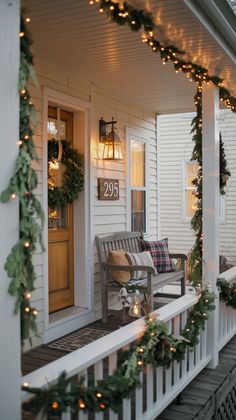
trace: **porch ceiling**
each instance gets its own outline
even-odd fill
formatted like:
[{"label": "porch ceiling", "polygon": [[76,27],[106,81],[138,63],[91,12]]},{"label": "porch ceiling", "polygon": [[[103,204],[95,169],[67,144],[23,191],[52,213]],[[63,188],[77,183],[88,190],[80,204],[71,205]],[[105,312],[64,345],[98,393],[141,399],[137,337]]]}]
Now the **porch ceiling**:
[{"label": "porch ceiling", "polygon": [[[176,75],[171,62],[164,66],[156,55],[152,53],[148,47],[140,42],[140,34],[132,33],[125,27],[120,27],[108,21],[105,15],[100,14],[96,5],[92,7],[87,0],[22,0],[22,6],[32,18],[31,28],[34,42],[35,59],[46,62],[94,83],[113,95],[144,110],[160,113],[181,112],[193,109],[193,97],[195,89],[194,83],[190,83],[186,77],[180,73]],[[189,52],[192,60],[207,67],[210,71],[226,79],[226,84],[235,95],[236,89],[236,66],[190,10],[182,0],[131,0],[132,4],[139,8],[147,8],[151,10],[159,26],[159,35],[162,40],[170,41]]]}]

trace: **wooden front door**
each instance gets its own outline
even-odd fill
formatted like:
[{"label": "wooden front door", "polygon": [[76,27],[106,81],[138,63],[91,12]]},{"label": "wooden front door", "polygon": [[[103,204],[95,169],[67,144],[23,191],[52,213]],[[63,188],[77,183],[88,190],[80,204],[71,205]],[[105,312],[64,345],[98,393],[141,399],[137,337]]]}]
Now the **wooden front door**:
[{"label": "wooden front door", "polygon": [[[48,218],[49,222],[48,229],[48,249],[49,295],[49,312],[51,313],[74,305],[74,265],[73,226],[73,203],[59,208],[49,208],[48,213]],[[57,138],[66,139],[72,143],[73,139],[73,114],[53,107],[48,107],[48,140]],[[60,179],[55,173],[50,173],[50,179]]]}]

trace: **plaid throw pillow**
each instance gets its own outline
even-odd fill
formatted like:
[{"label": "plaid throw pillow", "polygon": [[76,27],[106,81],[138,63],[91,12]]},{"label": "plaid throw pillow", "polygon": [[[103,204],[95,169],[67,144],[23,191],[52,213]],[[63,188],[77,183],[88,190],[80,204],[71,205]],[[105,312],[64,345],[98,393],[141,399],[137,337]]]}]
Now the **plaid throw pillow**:
[{"label": "plaid throw pillow", "polygon": [[140,240],[141,247],[143,251],[150,251],[153,262],[155,267],[159,273],[160,273],[168,272],[176,270],[174,265],[170,259],[168,247],[168,240],[167,238],[159,241],[148,241]]},{"label": "plaid throw pillow", "polygon": [[[150,266],[154,268],[155,269],[152,258],[150,252],[143,252],[141,253],[126,253],[126,256],[130,264],[131,265],[135,265]],[[147,277],[147,272],[145,271],[143,271],[139,270],[141,271],[136,271],[132,272],[132,280],[137,280],[142,279]]]}]

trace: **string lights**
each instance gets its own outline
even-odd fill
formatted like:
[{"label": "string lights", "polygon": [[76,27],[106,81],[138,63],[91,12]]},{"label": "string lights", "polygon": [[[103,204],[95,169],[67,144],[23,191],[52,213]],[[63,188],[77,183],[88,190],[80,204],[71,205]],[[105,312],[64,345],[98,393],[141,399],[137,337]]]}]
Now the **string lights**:
[{"label": "string lights", "polygon": [[[20,39],[20,60],[19,83],[20,113],[19,136],[18,144],[19,150],[15,165],[15,169],[7,187],[0,195],[0,201],[4,203],[9,201],[10,199],[15,200],[18,196],[20,207],[19,240],[13,247],[9,256],[5,264],[5,268],[10,279],[9,293],[16,298],[15,307],[15,313],[21,311],[21,333],[22,345],[25,339],[29,338],[31,332],[37,332],[37,328],[35,320],[38,312],[30,303],[31,293],[34,289],[34,283],[36,279],[36,274],[32,260],[32,256],[38,242],[41,244],[43,250],[41,234],[44,217],[43,211],[40,203],[34,194],[34,190],[37,186],[37,175],[31,164],[33,160],[38,160],[35,147],[33,141],[33,126],[35,126],[35,110],[30,98],[30,93],[27,88],[28,79],[30,74],[33,75],[33,59],[31,51],[31,42],[27,26],[31,20],[28,16],[24,19],[22,16],[21,21],[21,26],[19,35]],[[36,221],[38,216],[40,224]]]},{"label": "string lights", "polygon": [[93,385],[85,387],[83,378],[77,383],[73,379],[66,378],[66,374],[62,373],[57,382],[46,388],[41,389],[26,387],[23,384],[23,389],[34,396],[27,402],[23,403],[23,409],[36,415],[42,410],[53,416],[59,416],[66,411],[69,405],[72,414],[77,415],[79,410],[85,411],[92,413],[99,411],[101,412],[109,408],[116,411],[124,398],[130,398],[130,394],[139,384],[139,374],[145,369],[147,365],[170,367],[174,361],[179,362],[185,358],[187,348],[192,348],[198,343],[200,331],[204,328],[205,323],[210,311],[214,310],[214,295],[207,290],[203,290],[198,297],[198,301],[189,312],[186,324],[182,331],[180,336],[176,337],[169,333],[165,323],[151,317],[146,318],[146,328],[141,338],[131,345],[128,350],[123,350],[119,356],[117,368],[112,376],[107,376]]},{"label": "string lights", "polygon": [[234,112],[236,112],[236,98],[231,95],[230,91],[223,86],[223,80],[217,76],[211,76],[207,69],[189,60],[187,61],[182,58],[185,54],[185,51],[182,51],[173,45],[165,45],[155,38],[155,31],[158,30],[158,25],[156,25],[152,16],[149,12],[142,10],[138,10],[127,2],[122,3],[122,5],[118,2],[111,0],[89,0],[90,5],[98,4],[100,13],[106,11],[110,19],[114,22],[120,25],[127,24],[133,32],[142,30],[142,42],[150,47],[153,52],[160,55],[163,65],[166,65],[169,61],[173,62],[176,73],[183,72],[190,81],[194,81],[199,85],[212,83],[218,87],[219,87],[219,95],[221,100],[227,108],[229,108]]}]

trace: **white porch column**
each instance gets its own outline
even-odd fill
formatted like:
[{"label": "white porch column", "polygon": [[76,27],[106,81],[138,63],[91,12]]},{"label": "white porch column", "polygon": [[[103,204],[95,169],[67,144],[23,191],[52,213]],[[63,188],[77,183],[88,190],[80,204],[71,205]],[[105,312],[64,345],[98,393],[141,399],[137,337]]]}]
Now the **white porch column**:
[{"label": "white porch column", "polygon": [[[14,298],[8,294],[9,279],[4,269],[4,264],[11,249],[18,239],[19,210],[17,200],[6,204],[0,204],[0,231],[1,235],[0,258],[0,336],[0,418],[4,420],[17,420],[21,419],[20,408],[20,325],[19,316],[13,315],[14,305]],[[15,160],[17,155],[18,149],[17,143],[19,134],[19,126],[18,76],[19,66],[19,20],[20,16],[19,7],[19,0],[0,0],[0,7],[0,124],[0,192],[6,187],[13,170]]]},{"label": "white porch column", "polygon": [[211,287],[213,291],[217,296],[216,303],[216,309],[210,315],[208,334],[208,343],[212,358],[211,362],[209,367],[213,368],[217,366],[218,362],[218,330],[219,304],[218,293],[216,285],[216,281],[219,274],[219,128],[218,124],[219,106],[219,89],[211,85],[204,85],[203,90],[202,108],[203,114],[202,118],[203,128],[203,220],[203,282]]}]

